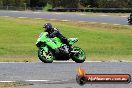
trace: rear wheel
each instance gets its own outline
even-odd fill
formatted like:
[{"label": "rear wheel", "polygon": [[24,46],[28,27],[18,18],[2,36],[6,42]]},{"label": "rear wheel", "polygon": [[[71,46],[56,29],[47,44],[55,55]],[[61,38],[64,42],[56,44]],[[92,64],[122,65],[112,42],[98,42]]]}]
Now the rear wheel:
[{"label": "rear wheel", "polygon": [[83,63],[85,61],[86,57],[85,53],[81,48],[77,47],[73,47],[72,51],[76,53],[72,53],[71,56],[72,60],[76,62],[77,63]]},{"label": "rear wheel", "polygon": [[54,59],[54,57],[51,51],[50,50],[47,52],[46,53],[43,49],[39,49],[38,52],[38,56],[41,61],[45,63],[52,63]]}]

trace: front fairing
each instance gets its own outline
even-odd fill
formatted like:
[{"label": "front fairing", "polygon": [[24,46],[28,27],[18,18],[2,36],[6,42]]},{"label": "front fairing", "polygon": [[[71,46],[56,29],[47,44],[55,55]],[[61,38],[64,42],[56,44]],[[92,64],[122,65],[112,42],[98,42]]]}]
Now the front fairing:
[{"label": "front fairing", "polygon": [[47,41],[47,37],[48,33],[47,32],[43,32],[39,35],[39,39],[38,37],[36,44],[37,47],[41,47],[44,43],[45,42]]},{"label": "front fairing", "polygon": [[41,47],[47,46],[51,48],[52,49],[56,49],[60,47],[62,43],[60,42],[58,38],[54,37],[56,38],[51,38],[47,37],[48,33],[49,32],[42,32],[39,37],[36,43],[36,46],[40,48]]},{"label": "front fairing", "polygon": [[38,37],[36,44],[39,42],[45,42],[48,34],[48,32],[43,32],[39,35],[39,39]]}]

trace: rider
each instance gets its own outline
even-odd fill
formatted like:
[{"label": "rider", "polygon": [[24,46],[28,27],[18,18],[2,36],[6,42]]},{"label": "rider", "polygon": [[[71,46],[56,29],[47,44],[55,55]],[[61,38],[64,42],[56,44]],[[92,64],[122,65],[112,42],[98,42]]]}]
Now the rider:
[{"label": "rider", "polygon": [[48,32],[50,38],[57,37],[65,44],[69,46],[69,48],[71,48],[67,39],[67,38],[62,35],[57,28],[53,28],[51,24],[50,23],[46,23],[46,25],[45,23],[43,27],[45,32]]},{"label": "rider", "polygon": [[132,24],[132,12],[128,18],[128,22],[131,24]]},{"label": "rider", "polygon": [[130,20],[132,20],[132,12],[130,15]]}]

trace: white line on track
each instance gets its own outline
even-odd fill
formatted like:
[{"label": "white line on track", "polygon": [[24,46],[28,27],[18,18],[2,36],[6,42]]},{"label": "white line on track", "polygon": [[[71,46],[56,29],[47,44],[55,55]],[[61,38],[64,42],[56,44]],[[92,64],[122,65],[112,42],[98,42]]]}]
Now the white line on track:
[{"label": "white line on track", "polygon": [[120,61],[125,62],[132,62],[132,61],[122,60]]},{"label": "white line on track", "polygon": [[103,24],[109,24],[107,23],[100,23]]},{"label": "white line on track", "polygon": [[17,17],[20,18],[29,18],[27,17]]},{"label": "white line on track", "polygon": [[60,20],[63,21],[71,21],[69,20]]},{"label": "white line on track", "polygon": [[19,82],[23,81],[21,82],[49,82],[51,80],[20,80],[18,81],[0,81],[0,83],[10,83]]},{"label": "white line on track", "polygon": [[83,16],[87,14],[78,14]]},{"label": "white line on track", "polygon": [[58,19],[50,19],[48,19],[52,21],[53,20],[53,21]]},{"label": "white line on track", "polygon": [[125,18],[129,16],[119,16],[121,17],[125,17]]},{"label": "white line on track", "polygon": [[78,21],[81,22],[87,22],[85,21]]},{"label": "white line on track", "polygon": [[[122,60],[112,60],[108,61],[86,61],[83,63],[89,63],[102,62],[132,62],[132,61]],[[73,61],[54,61],[54,63],[76,63]]]},{"label": "white line on track", "polygon": [[27,82],[47,82],[51,80],[49,80],[24,80]]},{"label": "white line on track", "polygon": [[[54,63],[75,63],[75,61],[54,61]],[[83,63],[94,62],[103,62],[101,61],[86,61]]]},{"label": "white line on track", "polygon": [[19,11],[9,11],[12,12],[21,12]]},{"label": "white line on track", "polygon": [[15,82],[17,81],[0,81],[0,83],[8,83]]},{"label": "white line on track", "polygon": [[57,82],[68,81],[70,80],[19,80],[17,81],[0,81],[0,83],[11,83],[24,82],[34,82],[32,83],[41,82]]},{"label": "white line on track", "polygon": [[99,15],[102,16],[110,16],[108,15]]},{"label": "white line on track", "polygon": [[38,19],[39,20],[44,18],[35,18],[33,19]]},{"label": "white line on track", "polygon": [[43,13],[41,12],[32,12],[35,13]]},{"label": "white line on track", "polygon": [[88,22],[90,23],[94,23],[92,24],[97,23],[99,22],[97,22]]},{"label": "white line on track", "polygon": [[[83,63],[91,63],[100,62],[98,63],[103,62],[132,62],[132,61],[126,60],[112,60],[108,61],[86,61]],[[10,63],[14,64],[21,63],[19,64],[24,63],[44,63],[40,61],[36,62],[0,62],[0,64],[6,64]],[[71,61],[53,61],[53,63],[75,63],[77,62]]]},{"label": "white line on track", "polygon": [[120,24],[112,24],[115,25],[122,25]]},{"label": "white line on track", "polygon": [[64,14],[62,13],[54,13],[58,15]]},{"label": "white line on track", "polygon": [[11,17],[9,16],[0,16],[3,17]]},{"label": "white line on track", "polygon": [[[42,61],[37,61],[39,62],[0,62],[0,64],[5,64],[12,63],[13,64],[18,63],[22,64],[20,63],[38,63]],[[53,61],[53,63],[76,63],[73,61],[69,60],[67,61]],[[83,63],[96,62],[104,62],[102,61],[86,61]]]}]

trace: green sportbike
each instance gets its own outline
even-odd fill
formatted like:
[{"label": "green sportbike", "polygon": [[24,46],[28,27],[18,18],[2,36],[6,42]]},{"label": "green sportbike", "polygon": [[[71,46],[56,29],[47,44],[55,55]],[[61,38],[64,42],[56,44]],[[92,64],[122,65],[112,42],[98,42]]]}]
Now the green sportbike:
[{"label": "green sportbike", "polygon": [[48,32],[42,32],[39,37],[36,43],[36,45],[38,48],[38,56],[41,61],[45,63],[52,63],[54,59],[55,60],[69,60],[70,58],[77,63],[83,63],[85,61],[86,57],[85,53],[81,48],[74,46],[72,46],[72,45],[78,41],[78,38],[69,38],[68,41],[70,46],[71,44],[71,47],[70,49],[66,44],[63,44],[60,39],[56,37],[52,38],[49,38],[48,36]]}]

